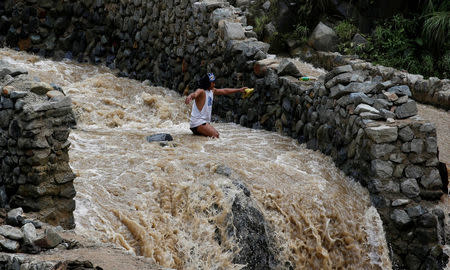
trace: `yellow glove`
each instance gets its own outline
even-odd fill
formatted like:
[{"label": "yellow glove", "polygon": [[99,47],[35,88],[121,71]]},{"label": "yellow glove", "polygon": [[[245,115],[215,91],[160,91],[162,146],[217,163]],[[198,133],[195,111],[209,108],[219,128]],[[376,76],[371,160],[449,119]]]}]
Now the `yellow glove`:
[{"label": "yellow glove", "polygon": [[242,98],[246,98],[250,96],[254,90],[254,88],[247,88],[246,90],[245,88],[245,93],[243,93]]}]

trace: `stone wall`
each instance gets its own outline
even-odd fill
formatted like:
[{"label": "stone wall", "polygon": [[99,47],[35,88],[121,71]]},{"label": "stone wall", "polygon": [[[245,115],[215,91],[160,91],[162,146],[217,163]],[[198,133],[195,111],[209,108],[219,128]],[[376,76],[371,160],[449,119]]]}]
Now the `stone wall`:
[{"label": "stone wall", "polygon": [[74,228],[73,212],[75,208],[73,181],[75,177],[69,165],[68,146],[69,126],[74,124],[74,118],[71,107],[71,100],[48,84],[36,81],[28,76],[26,71],[14,68],[0,61],[0,87],[1,91],[0,114],[0,187],[4,193],[0,202],[2,208],[9,204],[13,207],[21,207],[26,211],[40,212],[41,219],[52,224],[59,224],[67,228]]},{"label": "stone wall", "polygon": [[[448,110],[450,110],[450,79],[440,79],[435,77],[431,77],[428,79],[424,79],[422,75],[410,74],[404,71],[400,71],[395,69],[378,65],[373,65],[367,62],[364,62],[373,72],[387,80],[395,81],[409,86],[411,90],[413,98],[417,101],[428,104]],[[352,56],[345,56],[335,52],[319,52],[306,48],[299,52],[301,58],[312,63],[316,66],[330,70],[338,66],[349,64],[356,59]]]},{"label": "stone wall", "polygon": [[48,0],[26,1],[7,1],[0,3],[0,36],[8,45],[47,56],[72,58],[82,61],[101,62],[120,69],[119,75],[153,82],[186,93],[195,89],[198,78],[206,71],[215,72],[218,86],[253,86],[257,89],[249,99],[242,99],[239,95],[218,97],[214,104],[216,113],[222,118],[245,126],[276,131],[295,138],[309,147],[331,155],[338,166],[370,190],[373,203],[380,212],[393,252],[392,256],[396,268],[425,269],[440,269],[444,260],[441,244],[446,243],[443,234],[443,211],[434,207],[442,193],[442,182],[438,172],[436,133],[434,126],[416,117],[417,109],[412,97],[416,98],[419,84],[427,94],[434,85],[417,79],[414,83],[396,75],[393,69],[373,66],[369,63],[337,57],[335,62],[343,64],[315,82],[302,82],[297,79],[301,74],[294,60],[267,59],[268,45],[255,39],[255,34],[240,10],[230,6],[226,1],[212,0],[197,2],[193,0],[146,1],[136,0],[59,1],[54,3]]}]

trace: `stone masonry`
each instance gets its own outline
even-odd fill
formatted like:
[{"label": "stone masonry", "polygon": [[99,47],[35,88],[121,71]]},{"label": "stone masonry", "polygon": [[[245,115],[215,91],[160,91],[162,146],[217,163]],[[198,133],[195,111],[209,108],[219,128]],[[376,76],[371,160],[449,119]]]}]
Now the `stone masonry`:
[{"label": "stone masonry", "polygon": [[[276,131],[292,137],[312,148],[332,156],[337,166],[367,187],[384,223],[388,241],[392,248],[391,255],[395,269],[441,269],[446,260],[441,248],[446,241],[443,228],[445,213],[435,206],[442,193],[443,184],[437,170],[438,160],[435,126],[418,118],[415,100],[418,92],[441,92],[438,86],[447,82],[426,81],[406,75],[398,77],[393,69],[377,66],[357,60],[336,58],[340,65],[315,82],[303,82],[298,80],[301,73],[293,59],[268,59],[269,44],[258,41],[252,27],[247,25],[243,12],[221,0],[172,0],[164,1],[114,0],[52,1],[48,0],[20,1],[7,0],[0,3],[0,40],[9,46],[57,59],[66,58],[105,64],[109,67],[121,69],[119,75],[153,82],[186,93],[195,89],[197,80],[206,71],[215,72],[218,86],[249,86],[257,89],[249,99],[242,99],[239,95],[218,97],[214,104],[214,111],[223,119],[249,127]],[[39,163],[53,160],[44,154],[63,149],[65,136],[60,137],[49,132],[59,121],[43,120],[41,110],[24,110],[16,124],[22,128],[40,119],[44,126],[33,142],[40,145],[26,147],[48,150],[36,152],[40,158],[34,163],[38,168],[45,167],[43,175],[47,175],[52,163]],[[70,201],[63,193],[35,182],[37,188],[31,192],[45,198]],[[30,200],[22,196],[30,190],[16,187],[18,192],[13,201],[35,209],[45,207],[47,200]],[[48,112],[67,107],[63,100],[43,100]],[[73,177],[64,165],[61,173],[55,174],[55,179],[63,175],[61,185]],[[8,120],[8,133],[12,122],[12,115]],[[65,160],[67,155],[62,153],[59,160]],[[8,182],[15,178],[8,173]],[[7,151],[4,155],[15,155]]]},{"label": "stone masonry", "polygon": [[6,197],[0,202],[4,208],[8,203],[11,207],[21,207],[26,211],[39,212],[42,220],[52,224],[58,224],[68,228],[74,228],[73,212],[75,208],[73,181],[75,177],[69,165],[68,149],[70,144],[68,140],[70,126],[75,124],[72,111],[70,98],[45,83],[37,81],[26,75],[26,71],[12,67],[0,61],[0,86],[1,90],[0,115],[0,186],[6,193]]}]

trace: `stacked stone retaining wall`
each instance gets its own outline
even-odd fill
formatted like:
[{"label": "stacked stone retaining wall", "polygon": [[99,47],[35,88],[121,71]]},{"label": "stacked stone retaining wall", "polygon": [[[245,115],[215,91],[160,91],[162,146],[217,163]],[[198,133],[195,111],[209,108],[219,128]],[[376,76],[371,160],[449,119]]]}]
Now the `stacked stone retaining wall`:
[{"label": "stacked stone retaining wall", "polygon": [[222,118],[245,126],[276,131],[295,138],[313,149],[317,149],[333,157],[337,166],[369,189],[373,202],[382,217],[392,252],[395,268],[424,269],[441,269],[445,260],[441,246],[446,241],[443,233],[444,215],[435,205],[442,194],[442,182],[437,169],[438,161],[435,126],[416,117],[417,109],[412,97],[417,98],[418,84],[427,94],[438,83],[431,79],[426,81],[406,75],[398,76],[393,69],[375,66],[356,60],[340,60],[342,65],[314,82],[302,82],[297,79],[301,74],[294,60],[267,59],[268,44],[259,41],[240,10],[230,6],[226,1],[197,1],[189,0],[149,1],[136,0],[58,1],[39,0],[35,1],[8,1],[0,3],[0,35],[8,46],[15,47],[45,56],[62,57],[105,64],[121,71],[119,75],[150,81],[186,93],[195,89],[198,78],[207,71],[216,73],[218,86],[253,86],[257,89],[249,99],[243,99],[238,95],[217,98],[214,104],[216,113]]},{"label": "stacked stone retaining wall", "polygon": [[[448,110],[450,110],[450,79],[440,79],[436,77],[431,77],[425,80],[422,75],[410,74],[405,71],[401,71],[391,68],[378,65],[374,66],[367,62],[363,62],[367,65],[370,65],[370,68],[380,76],[387,80],[393,80],[409,86],[412,92],[413,98],[417,101],[428,104]],[[349,64],[356,60],[353,56],[346,56],[333,52],[318,52],[311,49],[307,49],[300,51],[300,57],[306,61],[313,63],[316,66],[330,70],[338,66]]]},{"label": "stacked stone retaining wall", "polygon": [[2,194],[1,206],[21,207],[27,211],[40,212],[41,219],[52,224],[59,224],[67,228],[74,228],[73,212],[75,208],[75,190],[73,185],[74,175],[69,165],[68,149],[70,144],[68,140],[70,126],[74,124],[74,117],[72,111],[70,98],[55,90],[49,85],[35,80],[26,75],[26,71],[14,68],[0,61],[0,86],[1,90],[0,101],[0,187]]}]

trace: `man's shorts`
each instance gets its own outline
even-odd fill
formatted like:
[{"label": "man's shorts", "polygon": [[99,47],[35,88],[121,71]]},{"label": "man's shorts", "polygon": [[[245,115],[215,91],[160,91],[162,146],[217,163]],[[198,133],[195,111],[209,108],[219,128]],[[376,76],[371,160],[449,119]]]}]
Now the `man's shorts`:
[{"label": "man's shorts", "polygon": [[[198,125],[197,127],[191,128],[189,129],[192,131],[194,135],[203,135],[197,131]],[[206,123],[201,124],[204,125],[206,125]]]}]

